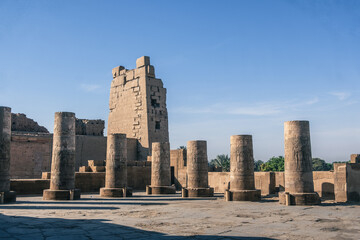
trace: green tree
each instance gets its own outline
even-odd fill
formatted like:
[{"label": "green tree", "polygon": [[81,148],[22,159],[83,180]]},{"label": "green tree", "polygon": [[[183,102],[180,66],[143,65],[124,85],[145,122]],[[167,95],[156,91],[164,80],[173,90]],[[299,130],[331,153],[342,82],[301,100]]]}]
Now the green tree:
[{"label": "green tree", "polygon": [[254,162],[254,171],[261,171],[261,166],[264,162],[261,160],[257,160],[255,161]]},{"label": "green tree", "polygon": [[221,155],[217,155],[216,158],[211,160],[209,164],[214,167],[221,167],[223,172],[227,172],[230,171],[230,159],[228,155],[222,154]]},{"label": "green tree", "polygon": [[177,149],[185,149],[186,151],[187,147],[185,146],[181,146]]},{"label": "green tree", "polygon": [[313,158],[312,161],[312,170],[315,171],[328,171],[332,169],[332,164],[328,163],[326,163],[323,159],[317,158]]},{"label": "green tree", "polygon": [[275,156],[271,158],[268,161],[261,165],[261,171],[284,171],[284,157],[282,156],[275,157]]}]

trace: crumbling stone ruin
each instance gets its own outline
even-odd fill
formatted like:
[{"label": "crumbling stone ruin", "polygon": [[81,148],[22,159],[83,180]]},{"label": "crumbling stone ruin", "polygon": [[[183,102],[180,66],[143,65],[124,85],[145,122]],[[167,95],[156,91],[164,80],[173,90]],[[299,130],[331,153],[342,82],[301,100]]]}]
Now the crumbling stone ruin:
[{"label": "crumbling stone ruin", "polygon": [[28,118],[27,118],[25,114],[21,113],[12,113],[11,116],[11,129],[14,133],[14,131],[25,132],[30,132],[45,133],[49,133],[49,132],[45,127],[37,125],[39,124],[32,119]]},{"label": "crumbling stone ruin", "polygon": [[[12,179],[28,179],[41,178],[42,172],[49,172],[51,167],[52,145],[53,134],[49,133],[47,129],[40,126],[34,121],[25,117],[25,114],[11,114],[16,119],[12,119],[12,128],[14,129],[11,134],[11,154],[12,158],[10,170],[10,175]],[[77,171],[80,166],[86,165],[89,159],[98,160],[105,160],[106,156],[106,137],[103,136],[104,126],[104,121],[102,120],[76,119],[76,158],[75,167]]]},{"label": "crumbling stone ruin", "polygon": [[115,133],[121,133],[126,134],[128,138],[134,138],[138,140],[137,151],[137,160],[141,160],[145,161],[151,152],[151,146],[152,142],[169,142],[168,123],[168,116],[166,104],[166,91],[161,80],[155,77],[155,71],[154,66],[150,65],[150,57],[144,56],[136,60],[136,68],[131,70],[126,69],[122,66],[117,67],[112,70],[113,79],[111,84],[110,95],[110,101],[109,105],[110,111],[108,121],[108,134]]},{"label": "crumbling stone ruin", "polygon": [[76,130],[76,135],[86,135],[99,136],[103,136],[104,134],[105,121],[104,120],[96,119],[98,120],[80,119],[76,119],[76,124],[75,122]]}]

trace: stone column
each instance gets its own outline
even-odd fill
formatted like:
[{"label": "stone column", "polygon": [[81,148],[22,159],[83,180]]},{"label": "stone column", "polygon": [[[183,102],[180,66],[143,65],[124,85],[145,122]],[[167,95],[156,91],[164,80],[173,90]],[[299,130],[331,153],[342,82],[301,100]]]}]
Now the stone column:
[{"label": "stone column", "polygon": [[0,106],[0,204],[3,203],[16,202],[16,192],[10,190],[10,154],[11,132],[11,108],[5,107]]},{"label": "stone column", "polygon": [[[320,204],[320,197],[314,191],[312,168],[312,160],[310,136],[309,121],[289,121],[285,123],[284,129],[285,151],[285,192],[290,195],[290,205],[305,205]],[[281,204],[285,204],[285,193],[279,193],[279,201]]]},{"label": "stone column", "polygon": [[110,134],[107,138],[107,149],[106,166],[106,170],[105,187],[100,189],[100,196],[105,197],[124,197],[133,195],[131,189],[127,188],[127,141],[126,134]]},{"label": "stone column", "polygon": [[233,135],[230,139],[230,187],[228,196],[226,200],[231,201],[255,201],[260,200],[261,196],[261,191],[255,189],[254,174],[254,163],[253,152],[252,135]]},{"label": "stone column", "polygon": [[209,197],[213,196],[214,189],[209,187],[208,182],[208,170],[207,147],[207,141],[188,141],[187,146],[187,189],[186,187],[187,194],[184,194],[190,197]]},{"label": "stone column", "polygon": [[175,194],[176,192],[175,185],[171,185],[171,181],[170,158],[170,144],[167,142],[152,142],[151,173],[151,185],[147,187],[147,194]]},{"label": "stone column", "polygon": [[53,140],[52,159],[51,174],[50,189],[44,190],[43,197],[44,200],[73,200],[80,199],[80,190],[75,188],[75,118],[75,114],[70,112],[56,112],[55,115],[54,129]]}]

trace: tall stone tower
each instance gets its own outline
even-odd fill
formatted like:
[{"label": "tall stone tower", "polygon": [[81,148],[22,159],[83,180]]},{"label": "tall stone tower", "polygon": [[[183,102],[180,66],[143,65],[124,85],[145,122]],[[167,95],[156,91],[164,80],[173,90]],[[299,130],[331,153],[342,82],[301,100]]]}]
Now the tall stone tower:
[{"label": "tall stone tower", "polygon": [[117,67],[112,70],[113,79],[111,85],[109,106],[110,110],[108,122],[108,135],[112,133],[121,133],[126,134],[127,138],[134,138],[138,140],[137,147],[137,160],[146,160],[148,155],[150,155],[152,142],[169,142],[168,123],[168,115],[166,105],[166,91],[161,80],[155,77],[155,71],[154,66],[150,65],[150,59],[147,55],[136,59],[136,68],[131,70],[126,69],[122,66]]}]

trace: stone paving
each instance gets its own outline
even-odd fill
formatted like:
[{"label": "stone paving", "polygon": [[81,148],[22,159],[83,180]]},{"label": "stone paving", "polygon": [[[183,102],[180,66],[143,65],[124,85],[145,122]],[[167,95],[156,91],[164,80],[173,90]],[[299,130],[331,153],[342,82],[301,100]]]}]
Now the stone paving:
[{"label": "stone paving", "polygon": [[225,202],[222,195],[206,199],[181,199],[180,194],[161,196],[147,196],[142,192],[136,192],[132,198],[120,199],[102,199],[97,194],[91,195],[82,195],[82,200],[72,201],[43,201],[41,196],[19,197],[17,203],[0,205],[0,239],[74,239],[78,240],[83,239],[359,239],[360,233],[360,205],[338,205],[328,201],[320,206],[283,206],[277,203],[276,198],[268,198],[258,202]]}]

